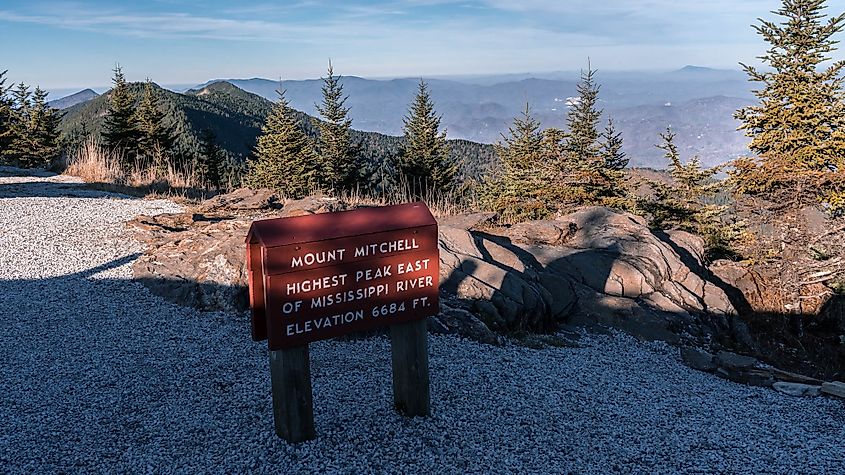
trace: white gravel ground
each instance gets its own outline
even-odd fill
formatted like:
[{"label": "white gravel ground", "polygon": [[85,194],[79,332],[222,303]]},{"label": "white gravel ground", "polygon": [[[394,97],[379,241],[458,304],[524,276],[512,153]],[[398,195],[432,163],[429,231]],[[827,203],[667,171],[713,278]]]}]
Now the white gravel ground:
[{"label": "white gravel ground", "polygon": [[835,399],[794,399],[770,390],[737,385],[682,366],[675,349],[663,344],[644,344],[622,335],[583,337],[585,347],[536,350],[513,346],[498,348],[447,337],[430,337],[433,418],[408,420],[392,411],[389,346],[386,338],[312,344],[312,371],[318,440],[293,447],[274,437],[266,344],[250,341],[247,315],[205,314],[166,303],[132,281],[129,263],[140,247],[126,237],[123,223],[135,215],[177,210],[171,202],[137,200],[85,190],[66,179],[9,176],[10,169],[0,169],[0,473],[431,473],[845,473],[845,404]]}]

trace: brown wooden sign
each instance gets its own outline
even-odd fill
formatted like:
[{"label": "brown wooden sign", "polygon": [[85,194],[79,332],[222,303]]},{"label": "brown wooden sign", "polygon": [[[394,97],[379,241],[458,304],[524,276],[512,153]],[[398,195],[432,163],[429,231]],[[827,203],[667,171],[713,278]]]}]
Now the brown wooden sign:
[{"label": "brown wooden sign", "polygon": [[360,330],[390,325],[394,405],[399,412],[408,416],[430,416],[427,328],[425,318],[439,312],[439,260],[437,223],[424,203],[412,203],[387,207],[358,209],[353,211],[257,221],[252,224],[247,240],[247,260],[250,302],[252,310],[252,338],[257,341],[268,339],[275,429],[278,436],[290,442],[301,442],[315,437],[308,343]]},{"label": "brown wooden sign", "polygon": [[438,314],[439,308],[439,260],[436,221],[423,202],[378,208],[362,208],[351,211],[255,221],[249,231],[247,252],[253,340],[267,340],[270,350],[289,348],[353,332],[418,320]]}]

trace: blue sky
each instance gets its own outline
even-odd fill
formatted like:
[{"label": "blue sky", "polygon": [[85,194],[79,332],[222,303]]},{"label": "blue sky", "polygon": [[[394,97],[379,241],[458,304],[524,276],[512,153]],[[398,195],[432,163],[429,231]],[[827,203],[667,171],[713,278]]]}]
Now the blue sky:
[{"label": "blue sky", "polygon": [[[0,44],[4,45],[0,69],[9,69],[9,78],[53,89],[107,85],[115,62],[122,65],[130,81],[148,77],[161,84],[192,84],[223,77],[314,78],[323,74],[328,57],[333,59],[337,73],[370,77],[413,76],[578,70],[590,56],[593,65],[604,70],[672,69],[687,64],[736,69],[738,61],[750,62],[765,46],[749,25],[780,5],[780,0],[461,0],[301,0],[270,2],[167,0],[122,2],[87,0],[73,2],[0,0]],[[845,10],[845,0],[829,1],[831,14]]]}]

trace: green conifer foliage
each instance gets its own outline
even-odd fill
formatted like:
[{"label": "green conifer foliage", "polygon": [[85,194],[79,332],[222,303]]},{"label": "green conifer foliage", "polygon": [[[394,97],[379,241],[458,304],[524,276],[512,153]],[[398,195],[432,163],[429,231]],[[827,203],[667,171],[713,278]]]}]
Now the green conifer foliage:
[{"label": "green conifer foliage", "polygon": [[551,213],[552,205],[548,203],[546,190],[549,184],[548,154],[545,147],[544,135],[540,128],[540,123],[531,114],[529,105],[527,103],[521,117],[515,118],[507,136],[503,135],[502,140],[495,148],[502,163],[502,176],[488,181],[485,188],[483,199],[491,209],[497,212],[503,222],[516,222],[524,220],[545,218]]},{"label": "green conifer foliage", "polygon": [[0,162],[2,162],[4,157],[3,151],[7,150],[12,140],[13,122],[13,101],[9,94],[11,87],[6,85],[6,79],[7,70],[0,71]]},{"label": "green conifer foliage", "polygon": [[35,87],[30,114],[29,137],[30,148],[24,161],[24,166],[35,167],[48,167],[53,159],[57,158],[61,153],[59,142],[59,127],[61,115],[47,104],[47,93],[39,87]]},{"label": "green conifer foliage", "polygon": [[161,174],[167,170],[169,159],[173,150],[175,140],[165,123],[165,114],[161,107],[156,89],[152,82],[147,80],[144,86],[144,91],[135,116],[135,129],[138,135],[138,150],[148,166],[152,166]]},{"label": "green conifer foliage", "polygon": [[343,93],[343,87],[340,83],[340,77],[334,75],[331,62],[329,62],[327,75],[323,80],[322,93],[323,97],[322,104],[314,105],[322,118],[317,124],[319,132],[317,150],[319,157],[318,176],[320,184],[327,189],[336,190],[352,188],[355,184],[359,170],[358,161],[359,149],[353,145],[350,135],[351,120],[348,116],[349,110],[345,105],[347,97]]},{"label": "green conifer foliage", "polygon": [[627,208],[624,169],[627,163],[622,147],[622,134],[617,132],[611,120],[603,133],[599,132],[599,122],[603,113],[597,106],[600,87],[595,80],[595,71],[588,64],[587,70],[582,72],[581,80],[577,87],[578,97],[567,113],[567,133],[556,131],[554,135],[549,135],[548,145],[553,151],[556,173],[555,181],[551,191],[557,195],[557,200],[562,203],[575,205],[586,204],[598,204]]},{"label": "green conifer foliage", "polygon": [[695,156],[688,163],[683,163],[674,140],[676,135],[668,128],[666,133],[659,134],[663,142],[655,146],[663,150],[668,164],[667,169],[671,178],[669,182],[654,180],[646,180],[654,196],[638,199],[640,209],[649,216],[651,225],[656,228],[669,228],[680,229],[700,235],[705,239],[706,250],[711,257],[735,257],[732,246],[743,230],[742,223],[729,221],[726,215],[727,207],[715,204],[713,199],[722,187],[722,183],[713,179],[721,167],[707,168],[702,167],[699,157]]},{"label": "green conifer foliage", "polygon": [[441,118],[436,115],[427,85],[424,81],[420,81],[418,92],[408,114],[404,119],[404,138],[397,161],[399,172],[411,187],[413,194],[424,195],[434,192],[444,192],[454,189],[457,170],[457,163],[450,158],[445,132],[439,133]]},{"label": "green conifer foliage", "polygon": [[599,144],[599,157],[596,178],[597,192],[605,204],[626,207],[625,198],[627,193],[625,169],[629,161],[623,149],[623,141],[621,133],[617,131],[612,118],[608,118],[607,125],[601,135],[601,140]]},{"label": "green conifer foliage", "polygon": [[118,151],[123,156],[125,168],[131,168],[134,164],[135,155],[138,149],[138,132],[135,127],[135,100],[130,91],[121,67],[117,66],[114,70],[113,87],[109,94],[109,108],[104,123],[103,138],[107,147]]},{"label": "green conifer foliage", "polygon": [[596,82],[594,77],[596,72],[588,65],[588,69],[582,72],[581,80],[577,86],[578,97],[577,101],[567,113],[567,121],[568,135],[566,139],[566,150],[572,155],[575,160],[585,167],[594,167],[600,158],[600,146],[598,142],[599,136],[598,126],[602,111],[596,108],[600,86]]},{"label": "green conifer foliage", "polygon": [[305,134],[284,96],[284,91],[279,89],[279,100],[265,122],[255,152],[255,158],[250,164],[248,173],[244,180],[245,184],[252,188],[271,188],[291,198],[300,198],[306,195],[316,184],[315,164],[317,163],[317,156],[309,139]]},{"label": "green conifer foliage", "polygon": [[200,179],[208,186],[213,189],[220,189],[223,185],[223,177],[225,173],[224,152],[217,142],[217,138],[213,131],[209,129],[204,129],[200,136],[200,149],[196,166],[196,172]]},{"label": "green conifer foliage", "polygon": [[622,149],[623,143],[621,132],[616,131],[612,118],[609,118],[605,129],[602,135],[602,141],[600,145],[600,155],[602,159],[604,169],[612,171],[623,171],[627,166],[629,161],[625,153]]},{"label": "green conifer foliage", "polygon": [[0,138],[5,144],[0,150],[0,155],[5,161],[26,167],[47,167],[53,159],[60,155],[60,148],[58,144],[60,115],[47,104],[47,93],[39,87],[30,93],[29,87],[20,82],[9,97],[9,89],[0,83],[0,118],[7,128],[0,130]]},{"label": "green conifer foliage", "polygon": [[764,159],[773,156],[790,156],[796,167],[813,170],[839,170],[845,166],[845,104],[843,100],[843,80],[842,73],[845,61],[837,61],[821,70],[822,63],[830,59],[829,54],[835,50],[833,36],[845,27],[845,13],[824,21],[825,0],[784,0],[781,8],[774,12],[782,18],[782,23],[761,20],[761,24],[753,27],[771,47],[759,59],[773,70],[765,72],[748,65],[742,64],[751,81],[760,83],[761,89],[754,91],[761,103],[739,110],[736,115],[742,122],[741,128],[752,138],[750,149]]},{"label": "green conifer foliage", "polygon": [[11,114],[10,129],[8,135],[8,146],[0,152],[6,161],[26,166],[30,160],[31,151],[33,147],[31,131],[32,125],[32,94],[27,85],[20,82],[11,92]]},{"label": "green conifer foliage", "polygon": [[742,123],[741,127],[752,140],[750,148],[758,157],[738,159],[731,175],[737,190],[744,193],[761,194],[774,201],[786,202],[792,206],[803,206],[821,201],[834,213],[845,213],[845,93],[843,89],[845,61],[828,62],[837,42],[832,38],[845,28],[845,13],[829,18],[825,15],[825,0],[783,0],[781,8],[773,12],[780,17],[780,22],[760,20],[761,24],[753,27],[769,45],[769,49],[759,59],[771,70],[760,70],[751,66],[743,65],[751,81],[761,85],[755,92],[760,103],[737,111],[736,116]]}]

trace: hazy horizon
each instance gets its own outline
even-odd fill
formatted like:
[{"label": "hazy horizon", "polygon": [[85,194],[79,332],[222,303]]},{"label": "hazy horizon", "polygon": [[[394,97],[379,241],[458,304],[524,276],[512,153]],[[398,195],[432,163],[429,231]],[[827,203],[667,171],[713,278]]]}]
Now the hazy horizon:
[{"label": "hazy horizon", "polygon": [[[543,78],[548,76],[577,78],[581,70],[541,71],[519,71],[500,73],[478,73],[454,75],[384,76],[364,76],[348,74],[342,74],[336,70],[335,75],[346,77],[356,77],[368,80],[379,81],[388,81],[398,79],[410,79],[443,80],[459,82],[466,81],[470,82],[474,79],[499,78],[504,82],[511,80],[518,80],[522,77]],[[100,94],[110,89],[111,85],[106,83],[112,79],[109,75],[104,81],[96,85],[81,85],[57,87],[41,87],[50,93],[50,100],[58,99],[87,89],[91,89]],[[155,83],[161,87],[176,92],[182,92],[190,88],[217,81],[262,79],[263,80],[275,80],[270,77],[253,76],[249,77],[220,77],[203,78],[195,82],[171,84],[161,83],[151,79]],[[740,68],[713,68],[697,65],[685,65],[679,68],[667,69],[633,70],[600,70],[598,74],[616,75],[625,74],[636,75],[640,74],[645,75],[667,73],[680,70],[686,67],[698,67],[722,71],[729,71],[740,72]],[[282,77],[282,81],[310,81],[321,80],[325,73],[314,77],[292,78]],[[126,76],[129,82],[139,82],[148,79],[144,77],[135,78]],[[33,82],[32,87],[40,84]],[[113,71],[107,71],[110,76]],[[508,79],[509,75],[515,78]]]}]

